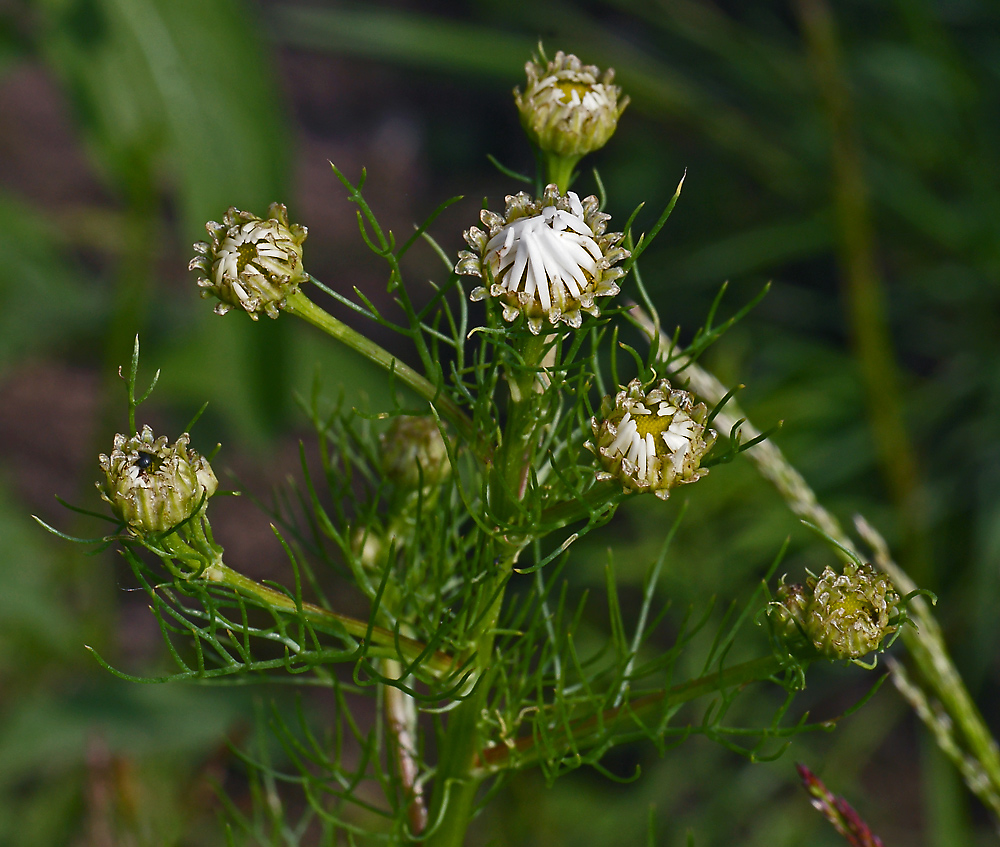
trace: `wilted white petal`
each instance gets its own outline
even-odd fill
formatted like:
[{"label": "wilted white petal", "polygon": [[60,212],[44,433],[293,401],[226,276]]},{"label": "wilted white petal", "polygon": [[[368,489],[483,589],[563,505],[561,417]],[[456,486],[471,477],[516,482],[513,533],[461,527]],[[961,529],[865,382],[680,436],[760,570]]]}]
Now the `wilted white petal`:
[{"label": "wilted white petal", "polygon": [[206,226],[212,241],[196,243],[195,250],[206,258],[203,262],[192,262],[191,269],[205,272],[211,263],[209,275],[199,279],[203,297],[214,296],[221,301],[215,312],[225,314],[232,305],[244,309],[255,321],[261,311],[273,318],[284,305],[287,299],[307,277],[302,265],[302,244],[307,234],[307,228],[288,222],[287,211],[283,205],[275,203],[268,208],[269,218],[265,219],[230,207],[221,225],[210,221]]},{"label": "wilted white petal", "polygon": [[703,403],[696,403],[688,392],[672,389],[668,381],[662,380],[650,391],[644,392],[640,380],[634,380],[614,397],[606,397],[602,405],[602,417],[592,419],[594,441],[588,446],[598,454],[603,469],[599,476],[605,479],[618,478],[626,492],[651,491],[665,498],[671,488],[679,484],[693,482],[706,473],[699,465],[716,439],[716,433],[704,426],[709,412]]},{"label": "wilted white petal", "polygon": [[474,262],[475,254],[463,251],[455,268],[456,273],[494,279],[490,294],[503,300],[505,319],[512,320],[525,313],[532,333],[540,331],[545,319],[551,324],[565,323],[573,327],[581,326],[581,308],[596,315],[595,296],[617,294],[618,288],[612,281],[622,274],[607,257],[613,252],[616,262],[628,257],[628,252],[619,247],[622,233],[604,233],[608,216],[598,212],[596,198],[588,198],[583,203],[573,191],[561,196],[554,184],[546,187],[541,200],[533,200],[524,192],[508,197],[505,217],[482,214],[482,220],[490,223],[490,232],[484,236],[478,267]]}]

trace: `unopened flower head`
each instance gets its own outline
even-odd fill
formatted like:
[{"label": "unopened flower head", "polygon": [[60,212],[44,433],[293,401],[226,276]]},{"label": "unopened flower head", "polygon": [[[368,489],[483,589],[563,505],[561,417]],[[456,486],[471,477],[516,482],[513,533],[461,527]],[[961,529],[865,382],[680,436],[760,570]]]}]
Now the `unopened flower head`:
[{"label": "unopened flower head", "polygon": [[382,452],[382,466],[387,478],[400,488],[413,489],[438,485],[447,480],[452,472],[446,443],[440,432],[437,421],[431,416],[400,416],[395,418],[381,438]]},{"label": "unopened flower head", "polygon": [[793,641],[804,636],[806,614],[811,596],[811,589],[807,590],[806,586],[796,583],[786,583],[783,577],[776,591],[776,600],[769,605],[768,613],[778,636],[787,641]]},{"label": "unopened flower head", "polygon": [[119,434],[115,436],[113,450],[110,456],[102,454],[98,458],[106,479],[96,484],[103,499],[111,505],[116,515],[139,534],[166,532],[191,516],[201,504],[217,491],[218,481],[207,460],[188,447],[189,435],[184,433],[170,446],[165,436],[156,437],[147,424],[139,434],[129,437]]},{"label": "unopened flower head", "polygon": [[268,220],[232,207],[227,211],[222,224],[212,221],[205,225],[212,240],[193,244],[198,255],[190,261],[189,268],[205,274],[197,280],[204,297],[215,296],[220,302],[214,307],[217,314],[224,315],[233,308],[244,309],[254,321],[262,312],[275,319],[288,298],[307,277],[302,264],[302,245],[307,235],[307,229],[297,224],[289,224],[286,206],[273,202],[268,209]]},{"label": "unopened flower head", "polygon": [[610,216],[599,211],[597,197],[590,196],[582,200],[572,191],[562,196],[554,184],[549,184],[540,200],[533,200],[525,191],[507,197],[504,217],[485,209],[480,214],[486,230],[473,226],[463,235],[472,250],[460,252],[455,270],[458,274],[479,276],[484,284],[472,290],[471,299],[476,302],[490,295],[501,300],[505,320],[512,322],[523,312],[531,332],[538,334],[546,321],[553,326],[563,322],[576,329],[582,324],[582,311],[595,316],[601,314],[595,298],[619,293],[617,281],[625,272],[615,264],[631,255],[619,245],[624,234],[604,232]]},{"label": "unopened flower head", "polygon": [[704,425],[709,412],[703,403],[696,403],[689,392],[672,388],[668,380],[661,380],[650,390],[645,390],[637,378],[614,397],[605,397],[599,418],[592,418],[593,442],[588,446],[598,454],[603,468],[597,475],[599,479],[615,479],[621,482],[626,492],[653,492],[664,500],[674,486],[695,481],[708,472],[699,465],[716,440],[717,434]]},{"label": "unopened flower head", "polygon": [[900,612],[900,598],[888,577],[878,572],[869,564],[848,563],[840,574],[828,566],[819,577],[809,576],[805,585],[783,584],[778,589],[776,601],[771,604],[769,614],[778,634],[793,648],[799,645],[808,645],[822,656],[833,659],[858,659],[877,649],[884,638],[897,630]]},{"label": "unopened flower head", "polygon": [[831,568],[826,568],[812,588],[813,593],[806,624],[806,634],[821,653],[836,658],[858,658],[876,649],[885,636],[895,631],[898,612],[899,597],[887,575],[878,572],[869,564],[847,563],[842,574],[838,574]]},{"label": "unopened flower head", "polygon": [[622,96],[620,88],[611,84],[615,73],[612,68],[602,73],[596,66],[584,64],[574,55],[559,51],[553,60],[545,63],[535,60],[526,64],[527,84],[523,95],[518,87],[514,93],[522,124],[529,137],[541,150],[561,156],[577,158],[604,146],[616,129],[618,120],[630,100]]}]

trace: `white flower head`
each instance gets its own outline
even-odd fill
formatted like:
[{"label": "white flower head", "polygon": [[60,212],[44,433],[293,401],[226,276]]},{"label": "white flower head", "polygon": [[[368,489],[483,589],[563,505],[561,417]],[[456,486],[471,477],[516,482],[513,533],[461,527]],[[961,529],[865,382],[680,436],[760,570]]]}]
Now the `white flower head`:
[{"label": "white flower head", "polygon": [[561,156],[578,157],[603,147],[614,132],[619,118],[630,100],[627,96],[622,97],[620,88],[611,84],[615,73],[611,68],[603,73],[596,66],[583,64],[576,56],[558,51],[554,59],[544,64],[536,59],[526,64],[527,84],[524,93],[515,87],[514,95],[523,126],[530,139],[541,149]]},{"label": "white flower head", "polygon": [[279,310],[284,307],[287,297],[298,289],[298,284],[307,278],[302,265],[302,246],[307,234],[306,227],[295,224],[289,225],[286,206],[273,202],[268,211],[269,219],[264,219],[232,207],[227,211],[222,224],[212,221],[205,224],[212,241],[194,243],[198,255],[189,263],[189,268],[205,274],[197,280],[204,297],[216,296],[220,302],[214,307],[217,314],[224,315],[234,307],[242,309],[255,321],[261,312],[277,319]]},{"label": "white flower head", "polygon": [[554,326],[561,322],[578,329],[582,322],[582,310],[596,316],[600,314],[595,297],[615,295],[620,290],[617,281],[625,272],[614,265],[631,255],[619,246],[623,233],[604,233],[610,216],[599,211],[598,198],[591,196],[581,200],[573,191],[561,196],[555,184],[549,184],[540,200],[533,200],[525,191],[507,197],[504,217],[483,209],[480,217],[487,231],[472,226],[463,236],[473,251],[461,251],[455,273],[482,277],[484,284],[472,290],[471,299],[476,302],[490,295],[501,300],[505,319],[511,323],[523,312],[532,333],[539,334],[546,319]]},{"label": "white flower head", "polygon": [[587,446],[598,454],[603,468],[597,475],[601,480],[618,479],[626,492],[653,492],[664,500],[674,486],[695,481],[708,472],[699,465],[718,435],[704,425],[709,412],[703,403],[696,403],[689,392],[672,388],[667,380],[661,380],[648,392],[637,378],[620,390],[614,398],[606,397],[602,405],[601,418],[592,418],[593,442]]},{"label": "white flower head", "polygon": [[141,533],[165,532],[184,521],[217,490],[218,481],[208,461],[188,447],[189,435],[184,433],[170,446],[165,436],[155,437],[147,424],[141,432],[129,438],[119,433],[114,437],[114,448],[110,456],[101,454],[98,461],[105,474],[105,480],[96,484],[102,498],[110,504],[117,515],[134,531]]}]

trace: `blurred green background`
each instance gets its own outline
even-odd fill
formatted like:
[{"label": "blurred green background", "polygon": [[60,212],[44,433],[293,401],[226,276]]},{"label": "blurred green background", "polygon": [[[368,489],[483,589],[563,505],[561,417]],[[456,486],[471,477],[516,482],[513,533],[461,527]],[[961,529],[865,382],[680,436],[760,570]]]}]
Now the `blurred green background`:
[{"label": "blurred green background", "polygon": [[[740,401],[758,425],[785,422],[776,440],[842,521],[860,510],[883,530],[914,579],[940,594],[938,610],[958,665],[991,726],[997,727],[1000,566],[1000,196],[1000,9],[978,0],[797,0],[748,3],[665,0],[306,3],[195,0],[3,0],[0,8],[0,538],[0,843],[15,845],[223,844],[213,785],[222,783],[242,808],[248,791],[224,739],[247,733],[253,690],[126,684],[101,671],[83,649],[85,642],[127,670],[149,673],[165,665],[155,624],[112,553],[91,559],[42,533],[28,513],[84,535],[95,528],[60,508],[52,494],[95,508],[96,455],[126,423],[117,370],[140,332],[146,373],[162,367],[164,377],[142,416],[159,432],[176,432],[206,399],[212,402],[194,437],[203,451],[222,440],[221,467],[261,496],[293,472],[307,425],[290,399],[321,369],[354,405],[378,406],[381,378],[301,326],[213,316],[186,271],[190,244],[231,204],[260,213],[277,198],[309,229],[307,268],[330,285],[384,298],[384,272],[366,250],[327,159],[353,178],[368,167],[367,198],[385,225],[404,233],[450,195],[466,194],[432,229],[444,249],[455,253],[485,194],[495,209],[516,186],[488,165],[487,152],[519,171],[533,167],[509,94],[537,41],[616,71],[632,102],[611,145],[592,158],[607,188],[613,223],[647,200],[637,228],[649,225],[687,170],[682,201],[641,267],[665,324],[689,339],[724,280],[731,312],[773,280],[764,303],[710,351],[705,361],[726,382],[747,384]],[[662,757],[644,745],[614,750],[605,762],[613,773],[642,778],[624,787],[593,771],[577,772],[548,790],[533,772],[511,781],[475,828],[477,843],[507,845],[645,845],[651,813],[659,845],[750,845],[838,845],[796,784],[793,761],[803,760],[856,805],[887,844],[935,847],[994,843],[995,831],[889,684],[833,734],[801,736],[776,762],[755,765],[698,737]],[[611,527],[626,603],[684,497],[691,506],[663,583],[676,605],[746,595],[788,534],[794,541],[783,568],[796,578],[831,562],[745,462],[736,462],[669,504],[637,502]],[[221,503],[215,529],[234,565],[258,576],[282,578],[284,558],[261,516],[245,498]],[[856,669],[817,669],[802,700],[820,719],[840,713],[873,679]],[[576,587],[601,587],[603,554],[595,544],[571,570]],[[431,255],[412,259],[410,280],[445,275]],[[589,194],[596,185],[587,171],[576,188]]]}]

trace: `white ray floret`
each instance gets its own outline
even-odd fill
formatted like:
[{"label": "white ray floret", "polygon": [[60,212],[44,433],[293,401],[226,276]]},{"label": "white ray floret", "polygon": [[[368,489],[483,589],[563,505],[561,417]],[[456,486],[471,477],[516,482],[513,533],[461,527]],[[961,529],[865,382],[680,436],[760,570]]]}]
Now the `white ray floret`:
[{"label": "white ray floret", "polygon": [[488,242],[486,258],[495,281],[505,291],[515,294],[521,292],[527,298],[536,297],[541,308],[548,313],[556,303],[564,310],[573,299],[579,300],[588,286],[588,273],[592,280],[599,273],[597,264],[603,254],[590,227],[583,220],[583,211],[578,197],[572,192],[568,195],[575,214],[550,206],[544,207],[539,215],[515,221],[509,224]]}]

